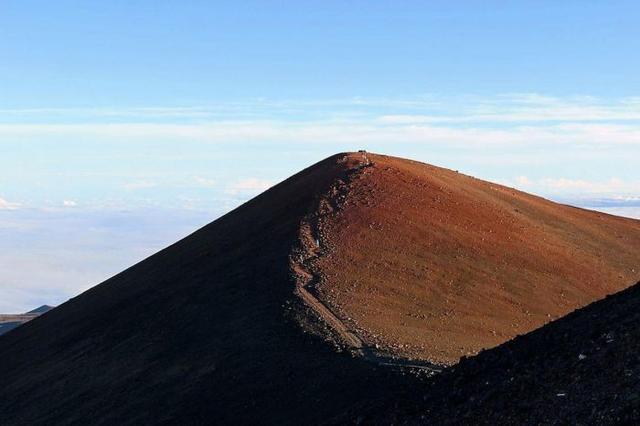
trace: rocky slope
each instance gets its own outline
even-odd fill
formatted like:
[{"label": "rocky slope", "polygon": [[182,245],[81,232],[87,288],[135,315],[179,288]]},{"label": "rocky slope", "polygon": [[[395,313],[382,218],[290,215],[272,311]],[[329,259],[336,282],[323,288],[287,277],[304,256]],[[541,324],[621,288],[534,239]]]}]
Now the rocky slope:
[{"label": "rocky slope", "polygon": [[630,288],[568,315],[535,331],[461,362],[422,386],[407,388],[403,393],[389,396],[386,403],[372,405],[369,411],[360,409],[355,413],[334,419],[335,423],[350,423],[412,425],[417,424],[441,425],[454,424],[480,425],[602,424],[638,424],[640,417],[640,329],[640,283]]},{"label": "rocky slope", "polygon": [[306,268],[315,278],[310,288],[366,346],[391,355],[449,365],[484,348],[493,347],[627,286],[640,278],[640,221],[622,218],[562,205],[506,187],[483,181],[449,170],[398,158],[362,153],[350,156],[363,166],[346,181],[337,181],[319,201],[317,211],[306,220],[311,234],[302,239],[315,253],[306,260]]}]

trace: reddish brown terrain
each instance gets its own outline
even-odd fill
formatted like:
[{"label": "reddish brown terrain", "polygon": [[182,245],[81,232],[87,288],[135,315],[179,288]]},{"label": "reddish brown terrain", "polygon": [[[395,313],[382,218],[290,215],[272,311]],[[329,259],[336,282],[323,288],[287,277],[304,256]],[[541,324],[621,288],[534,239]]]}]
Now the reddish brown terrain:
[{"label": "reddish brown terrain", "polygon": [[363,153],[337,154],[302,171],[189,236],[44,315],[0,337],[0,424],[314,424],[341,419],[355,422],[373,406],[395,407],[393,398],[421,388],[424,374],[408,375],[406,371],[430,373],[467,355],[499,344],[638,281],[640,222],[565,206],[451,171],[407,160]]},{"label": "reddish brown terrain", "polygon": [[319,201],[319,212],[312,225],[318,253],[308,262],[310,271],[318,277],[313,286],[318,296],[367,346],[378,347],[380,352],[444,364],[454,364],[459,358],[499,344],[630,285],[640,277],[640,221],[622,218],[562,205],[506,187],[483,181],[452,171],[417,162],[379,155],[357,153],[345,157],[345,164],[364,166],[343,182],[339,182]]}]

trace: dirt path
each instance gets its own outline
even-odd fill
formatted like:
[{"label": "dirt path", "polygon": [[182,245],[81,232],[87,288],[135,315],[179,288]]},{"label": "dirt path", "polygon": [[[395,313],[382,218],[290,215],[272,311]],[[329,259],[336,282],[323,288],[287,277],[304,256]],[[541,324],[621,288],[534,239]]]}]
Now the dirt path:
[{"label": "dirt path", "polygon": [[[352,333],[342,321],[337,317],[333,313],[327,306],[318,300],[315,296],[310,293],[304,285],[297,285],[297,292],[304,302],[316,312],[325,322],[329,324],[332,328],[350,348],[360,350],[363,348],[363,344],[359,337]],[[298,266],[294,268],[295,272],[300,276],[301,275],[307,277],[310,281],[313,277],[306,271]]]},{"label": "dirt path", "polygon": [[[353,331],[332,311],[330,307],[317,298],[310,290],[319,283],[320,278],[313,273],[311,265],[313,260],[322,255],[322,241],[318,226],[321,218],[334,212],[338,207],[334,199],[330,197],[322,197],[319,202],[318,211],[310,215],[301,222],[299,234],[300,248],[297,256],[292,257],[291,264],[292,271],[296,276],[296,293],[306,305],[314,311],[339,337],[352,352],[370,362],[395,368],[402,368],[417,369],[432,375],[441,371],[441,367],[428,361],[412,360],[392,357],[381,354],[374,348],[366,345],[358,335]],[[361,165],[349,171],[349,175],[360,171],[371,164],[363,152]],[[329,192],[334,194],[339,192],[339,188],[343,182],[337,181]]]}]

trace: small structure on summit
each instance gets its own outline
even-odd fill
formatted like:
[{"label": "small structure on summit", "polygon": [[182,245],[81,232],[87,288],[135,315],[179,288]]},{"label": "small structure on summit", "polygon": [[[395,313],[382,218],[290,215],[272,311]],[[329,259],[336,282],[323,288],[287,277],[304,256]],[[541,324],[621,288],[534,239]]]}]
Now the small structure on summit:
[{"label": "small structure on summit", "polygon": [[371,163],[367,156],[367,151],[365,150],[359,150],[358,153],[362,154],[363,162],[364,163],[363,166],[369,166]]}]

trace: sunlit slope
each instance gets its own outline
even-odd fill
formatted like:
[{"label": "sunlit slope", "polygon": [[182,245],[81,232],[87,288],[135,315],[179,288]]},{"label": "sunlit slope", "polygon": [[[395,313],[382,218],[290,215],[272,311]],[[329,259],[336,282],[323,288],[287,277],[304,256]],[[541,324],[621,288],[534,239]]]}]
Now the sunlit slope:
[{"label": "sunlit slope", "polygon": [[[319,224],[323,253],[315,263],[315,271],[322,278],[318,287],[319,297],[369,344],[396,354],[450,364],[462,356],[496,345],[636,282],[640,275],[640,221],[612,216],[563,205],[449,170],[398,158],[367,154],[370,165],[352,177],[335,201],[339,206],[333,213],[324,215]],[[364,154],[351,154],[356,160]]]}]

